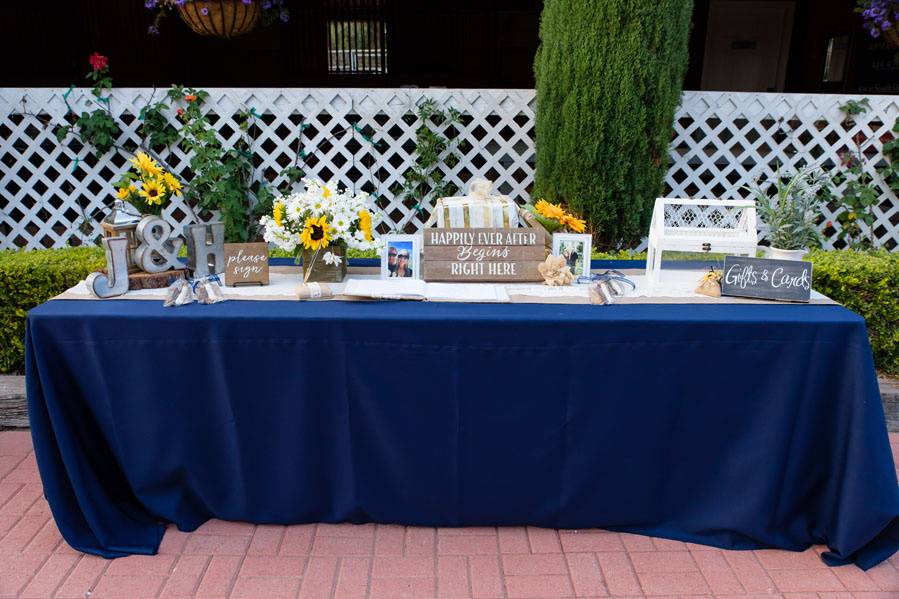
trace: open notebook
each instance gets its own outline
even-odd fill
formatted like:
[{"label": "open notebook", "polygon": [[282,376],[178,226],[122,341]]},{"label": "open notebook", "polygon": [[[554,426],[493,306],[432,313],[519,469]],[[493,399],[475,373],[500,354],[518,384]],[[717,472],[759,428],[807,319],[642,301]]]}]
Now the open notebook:
[{"label": "open notebook", "polygon": [[379,299],[397,299],[429,301],[488,303],[509,303],[510,299],[503,285],[475,283],[430,283],[417,279],[349,279],[343,291],[343,295]]}]

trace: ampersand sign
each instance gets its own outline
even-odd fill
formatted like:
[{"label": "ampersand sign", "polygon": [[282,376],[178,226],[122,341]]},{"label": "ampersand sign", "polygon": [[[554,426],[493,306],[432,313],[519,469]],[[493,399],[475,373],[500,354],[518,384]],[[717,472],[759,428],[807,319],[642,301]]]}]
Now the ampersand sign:
[{"label": "ampersand sign", "polygon": [[133,262],[146,272],[151,273],[157,273],[183,267],[177,257],[184,241],[179,237],[171,237],[173,227],[165,220],[157,216],[144,216],[137,226],[135,233],[139,243],[133,254]]}]

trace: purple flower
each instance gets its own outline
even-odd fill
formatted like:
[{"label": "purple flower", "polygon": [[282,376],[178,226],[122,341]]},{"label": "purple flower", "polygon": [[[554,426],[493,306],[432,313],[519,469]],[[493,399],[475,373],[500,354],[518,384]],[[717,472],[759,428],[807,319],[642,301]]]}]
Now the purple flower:
[{"label": "purple flower", "polygon": [[155,25],[150,25],[147,30],[147,33],[153,35],[159,35],[160,31],[158,27]]},{"label": "purple flower", "polygon": [[150,9],[155,9],[157,6],[158,0],[146,0],[144,4],[145,4],[145,8]]},{"label": "purple flower", "polygon": [[285,23],[289,21],[289,14],[287,10],[281,10],[279,14],[279,17],[281,21]]},{"label": "purple flower", "polygon": [[248,5],[252,3],[252,0],[242,0],[242,3],[246,5]]},{"label": "purple flower", "polygon": [[880,36],[883,31],[891,30],[899,19],[899,0],[855,0],[864,21],[864,26],[872,37],[876,38]]},{"label": "purple flower", "polygon": [[201,8],[200,12],[205,16],[209,14],[209,12],[208,8],[204,7],[202,8]]}]

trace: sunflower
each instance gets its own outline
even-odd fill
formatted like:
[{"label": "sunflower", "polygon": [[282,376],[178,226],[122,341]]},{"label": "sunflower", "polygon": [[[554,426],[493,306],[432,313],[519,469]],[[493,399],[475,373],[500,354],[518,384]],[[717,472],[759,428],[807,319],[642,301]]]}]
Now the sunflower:
[{"label": "sunflower", "polygon": [[281,227],[283,222],[284,210],[284,205],[280,202],[276,202],[273,206],[273,219],[277,227]]},{"label": "sunflower", "polygon": [[565,213],[559,220],[565,226],[578,233],[584,233],[586,222],[569,213]]},{"label": "sunflower", "polygon": [[158,179],[151,179],[144,182],[139,194],[144,197],[147,204],[154,205],[161,205],[166,190],[163,182]]},{"label": "sunflower", "polygon": [[551,203],[543,199],[536,201],[535,208],[538,214],[546,218],[561,220],[565,213],[560,205]]},{"label": "sunflower", "polygon": [[180,181],[174,176],[170,173],[166,172],[162,174],[162,179],[164,183],[166,188],[172,193],[177,196],[181,196],[182,185]]},{"label": "sunflower", "polygon": [[372,221],[371,214],[365,209],[359,210],[359,230],[362,231],[366,241],[373,241],[372,226]]},{"label": "sunflower", "polygon": [[162,168],[158,165],[154,159],[144,152],[138,152],[134,158],[130,159],[131,164],[140,171],[142,175],[156,177],[162,173]]},{"label": "sunflower", "polygon": [[311,217],[306,219],[303,230],[300,235],[300,240],[305,249],[317,250],[328,247],[330,239],[331,228],[325,215],[318,218]]},{"label": "sunflower", "polygon": [[117,195],[118,199],[123,200],[127,200],[130,196],[138,191],[134,184],[128,184],[130,185],[118,188]]}]

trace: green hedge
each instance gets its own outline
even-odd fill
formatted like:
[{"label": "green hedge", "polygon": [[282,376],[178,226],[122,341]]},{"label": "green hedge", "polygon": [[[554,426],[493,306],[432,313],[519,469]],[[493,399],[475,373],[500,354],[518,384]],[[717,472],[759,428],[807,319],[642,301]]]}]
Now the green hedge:
[{"label": "green hedge", "polygon": [[[814,286],[818,290],[866,318],[876,364],[883,371],[899,375],[899,264],[899,254],[885,252],[859,253],[852,251],[816,251],[809,255],[814,264]],[[72,248],[61,250],[45,250],[26,252],[0,251],[0,372],[22,372],[24,367],[24,329],[26,312],[77,283],[89,273],[104,266],[103,252],[97,248]],[[594,259],[643,259],[644,255],[623,253],[593,255]]]},{"label": "green hedge", "polygon": [[[28,310],[52,298],[81,281],[90,273],[105,267],[105,260],[102,249],[94,247],[81,247],[52,250],[22,251],[0,251],[0,373],[20,373],[24,371],[24,348],[25,318]],[[349,250],[350,258],[377,257],[376,251]],[[294,257],[286,252],[275,250],[270,253],[275,257]]]},{"label": "green hedge", "polygon": [[[858,252],[850,250],[825,251],[816,249],[806,258],[813,262],[813,284],[815,289],[847,307],[865,318],[876,365],[881,371],[899,375],[899,254],[885,251],[871,252]],[[619,251],[615,252],[593,252],[593,260],[646,260],[646,252]],[[669,252],[663,257],[667,260],[715,261],[715,255]]]},{"label": "green hedge", "polygon": [[0,251],[0,372],[24,372],[24,345],[25,319],[27,311],[55,296],[84,279],[86,275],[104,266],[105,261],[102,249],[91,247],[52,250],[24,251]]},{"label": "green hedge", "polygon": [[899,254],[883,251],[867,253],[861,253],[849,250],[831,251],[817,250],[808,257],[813,263],[813,284],[815,289],[861,315],[865,318],[876,364],[881,371],[899,375]]}]

